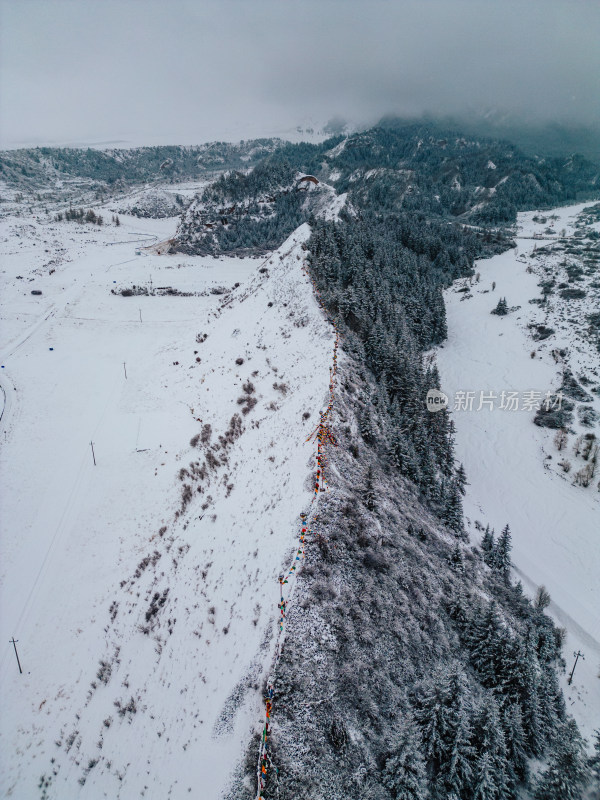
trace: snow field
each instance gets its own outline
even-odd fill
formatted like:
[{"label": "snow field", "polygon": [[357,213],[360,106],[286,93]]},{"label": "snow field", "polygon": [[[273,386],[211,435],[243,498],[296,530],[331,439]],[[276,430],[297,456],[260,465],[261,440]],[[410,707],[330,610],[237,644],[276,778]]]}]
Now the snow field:
[{"label": "snow field", "polygon": [[[600,721],[600,580],[600,497],[594,484],[586,488],[572,485],[572,475],[565,475],[555,466],[561,457],[553,443],[555,431],[533,425],[534,411],[507,411],[485,406],[477,412],[480,391],[519,391],[537,390],[544,399],[546,392],[560,389],[562,366],[551,356],[552,349],[567,347],[570,367],[577,376],[583,370],[599,383],[598,353],[576,327],[598,302],[592,290],[585,301],[572,301],[566,312],[556,297],[547,311],[528,300],[540,297],[539,281],[547,276],[544,267],[560,265],[564,254],[558,251],[540,257],[536,250],[549,242],[531,239],[548,225],[534,222],[535,212],[526,212],[518,217],[517,248],[475,264],[482,278],[471,286],[468,295],[455,291],[466,283],[462,281],[446,292],[448,339],[436,354],[443,390],[450,398],[450,409],[457,391],[475,391],[474,411],[454,410],[457,461],[464,463],[469,484],[463,508],[474,540],[480,537],[474,522],[489,523],[498,534],[507,522],[511,526],[514,570],[528,592],[534,594],[539,585],[545,585],[554,601],[549,609],[559,626],[567,628],[567,639],[563,651],[569,672],[573,663],[572,652],[582,650],[586,661],[579,661],[571,688],[563,678],[567,707],[576,718],[584,735],[589,737]],[[577,217],[590,203],[544,212],[545,217],[557,215],[552,226],[572,238]],[[557,332],[542,342],[533,341],[528,325],[544,323]],[[509,307],[521,306],[503,318],[490,313],[500,297],[505,296]],[[577,434],[589,430],[578,425],[576,417],[573,426]],[[600,400],[596,394],[591,405],[600,410]]]},{"label": "snow field", "polygon": [[[253,730],[259,730],[262,721],[261,682],[270,665],[279,589],[277,578],[296,546],[300,513],[310,502],[314,444],[305,442],[326,402],[333,337],[302,270],[304,226],[267,260],[136,255],[133,239],[146,233],[161,241],[173,234],[176,220],[140,220],[121,216],[122,226],[95,228],[69,223],[32,222],[24,246],[15,245],[17,220],[5,217],[0,229],[4,289],[0,346],[2,385],[11,398],[2,420],[0,465],[4,489],[0,544],[3,650],[1,669],[3,792],[9,796],[34,796],[39,782],[46,797],[189,797],[189,789],[208,799],[220,796]],[[150,282],[200,294],[189,297],[112,295],[110,291]],[[19,676],[9,637],[17,638],[25,674]],[[189,444],[208,424],[212,429],[209,442]],[[185,485],[191,488],[191,499],[181,508]],[[50,276],[47,260],[61,258]],[[33,287],[43,290],[41,298],[29,295]],[[92,464],[91,440],[98,465]]]}]

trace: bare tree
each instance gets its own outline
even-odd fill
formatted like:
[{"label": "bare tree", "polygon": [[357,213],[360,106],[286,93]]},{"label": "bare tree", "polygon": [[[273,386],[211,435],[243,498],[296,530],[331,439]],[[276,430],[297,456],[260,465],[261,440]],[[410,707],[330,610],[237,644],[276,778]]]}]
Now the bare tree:
[{"label": "bare tree", "polygon": [[568,437],[566,429],[562,428],[557,431],[554,439],[554,443],[558,451],[562,451],[566,446],[568,442]]}]

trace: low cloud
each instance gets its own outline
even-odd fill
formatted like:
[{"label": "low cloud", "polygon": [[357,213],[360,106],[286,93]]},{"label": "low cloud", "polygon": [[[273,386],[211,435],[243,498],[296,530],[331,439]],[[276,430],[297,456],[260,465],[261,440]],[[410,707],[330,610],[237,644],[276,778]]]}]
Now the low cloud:
[{"label": "low cloud", "polygon": [[127,140],[131,143],[186,143],[267,135],[313,120],[317,125],[336,115],[362,124],[391,112],[399,115],[481,113],[485,108],[535,121],[555,121],[600,126],[600,4],[585,0],[418,0],[304,0],[292,4],[274,0],[205,0],[198,2],[127,0],[100,3],[59,0],[0,0],[2,36],[0,56],[1,144]]}]

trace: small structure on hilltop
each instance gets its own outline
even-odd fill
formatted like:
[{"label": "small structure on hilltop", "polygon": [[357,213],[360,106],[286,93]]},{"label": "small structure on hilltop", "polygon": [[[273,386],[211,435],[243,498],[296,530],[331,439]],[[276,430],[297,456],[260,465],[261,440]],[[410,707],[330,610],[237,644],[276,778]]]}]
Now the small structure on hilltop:
[{"label": "small structure on hilltop", "polygon": [[311,175],[306,175],[300,178],[299,178],[296,184],[296,189],[305,191],[309,189],[309,183],[316,185],[320,184],[317,178]]}]

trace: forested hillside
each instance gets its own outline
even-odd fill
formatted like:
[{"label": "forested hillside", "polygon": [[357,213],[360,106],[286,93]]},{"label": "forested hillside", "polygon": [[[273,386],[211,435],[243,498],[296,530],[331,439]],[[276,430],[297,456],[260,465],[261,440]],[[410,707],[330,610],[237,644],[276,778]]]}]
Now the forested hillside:
[{"label": "forested hillside", "polygon": [[[326,472],[331,491],[323,498],[292,609],[283,654],[275,670],[270,759],[265,798],[364,798],[416,800],[491,800],[517,798],[526,786],[541,800],[579,798],[589,776],[583,741],[567,712],[556,676],[565,667],[561,651],[563,634],[544,613],[548,600],[542,592],[532,605],[510,573],[511,530],[486,531],[481,548],[471,546],[464,531],[461,500],[467,475],[454,458],[452,425],[445,410],[431,415],[424,404],[427,391],[440,385],[437,371],[428,367],[423,352],[447,336],[442,289],[457,277],[473,275],[473,259],[508,246],[508,232],[496,225],[512,222],[518,209],[557,203],[593,189],[598,168],[582,159],[547,162],[526,158],[510,145],[436,137],[421,130],[389,127],[326,144],[317,171],[314,150],[295,160],[295,148],[287,147],[286,197],[294,198],[291,169],[329,178],[348,200],[337,220],[308,215],[313,233],[307,244],[310,273],[329,316],[336,320],[345,357],[340,368],[333,427],[338,447],[330,447]],[[256,183],[232,175],[219,184],[217,202],[245,202],[239,187],[247,187],[249,202],[273,188],[283,171],[280,150],[256,171]],[[260,251],[264,218],[222,221],[223,234],[212,242],[233,251],[243,241]],[[251,743],[244,775],[230,797],[250,797],[258,745]],[[301,218],[300,212],[279,214],[275,195],[267,219],[280,236]],[[547,766],[532,776],[530,759],[542,759]]]},{"label": "forested hillside", "polygon": [[418,124],[404,124],[392,120],[380,127],[351,138],[330,161],[332,168],[341,173],[336,185],[341,192],[360,181],[353,194],[361,197],[367,204],[390,210],[423,211],[429,215],[467,218],[477,223],[497,225],[514,222],[517,210],[554,205],[597,194],[600,182],[599,166],[582,157],[544,158],[528,156],[508,142],[465,136],[457,132]]},{"label": "forested hillside", "polygon": [[278,139],[261,139],[233,144],[217,142],[196,146],[162,146],[125,149],[62,148],[44,147],[0,152],[0,180],[8,186],[26,191],[54,188],[57,181],[86,179],[95,183],[98,188],[110,188],[116,185],[129,186],[150,181],[173,182],[194,179],[226,169],[247,169],[283,144]]},{"label": "forested hillside", "polygon": [[[255,355],[242,324],[250,299],[256,316],[257,350],[265,353],[269,389],[284,397],[289,391],[271,357],[288,338],[290,352],[301,350],[309,371],[322,338],[321,327],[307,328],[308,272],[325,314],[339,332],[339,353],[323,460],[318,464],[329,491],[315,493],[317,513],[311,520],[292,604],[279,603],[287,624],[283,650],[263,689],[270,717],[264,800],[322,800],[579,800],[600,757],[589,763],[583,740],[568,712],[557,678],[565,668],[562,632],[545,612],[550,599],[543,590],[530,602],[511,570],[511,529],[485,530],[481,544],[470,541],[464,527],[462,502],[469,477],[455,457],[453,424],[446,410],[428,413],[425,396],[441,382],[426,353],[448,335],[442,290],[458,278],[471,279],[476,259],[511,248],[517,210],[542,208],[599,195],[600,167],[580,156],[549,158],[526,154],[510,143],[470,136],[437,125],[384,120],[377,128],[317,144],[294,145],[275,140],[196,147],[101,151],[41,148],[1,154],[0,181],[21,215],[16,194],[22,189],[31,208],[54,196],[60,214],[73,199],[72,185],[103,201],[128,186],[151,184],[112,204],[113,213],[159,218],[182,211],[178,229],[158,226],[192,282],[198,280],[197,256],[271,254],[247,287],[220,281],[236,259],[211,260],[215,284],[196,293],[169,291],[170,299],[228,296],[206,319],[220,320],[220,339],[210,337],[207,351],[194,350],[190,369],[202,364],[216,388],[207,395],[222,408],[223,377]],[[251,740],[227,800],[255,800],[259,741]],[[147,248],[148,256],[119,255],[105,270],[134,264],[139,288],[151,269],[173,269],[173,262]],[[258,660],[231,695],[231,716],[245,691],[260,690]],[[244,415],[254,407],[258,371],[251,372],[236,403]],[[215,642],[235,641],[227,623],[206,641],[207,665],[213,670]],[[231,562],[225,557],[218,582],[229,602]],[[309,223],[292,249],[273,252],[303,223]],[[248,518],[265,533],[265,515],[251,505]],[[281,321],[270,323],[271,349],[263,342],[265,313]],[[240,464],[248,468],[248,452],[259,460],[262,447],[241,452]],[[265,424],[259,432],[282,448],[274,429]],[[79,732],[82,709],[71,707],[73,729]],[[198,383],[188,371],[187,384],[196,405]],[[198,681],[183,661],[173,657],[186,679]],[[216,577],[207,620],[214,625]],[[185,504],[199,494],[183,483]],[[172,591],[166,609],[184,605]],[[164,684],[144,683],[164,699]],[[280,289],[295,268],[294,289]],[[173,576],[187,550],[182,546],[173,564]],[[324,399],[311,389],[310,400],[317,409]],[[207,331],[194,335],[196,349],[206,340]],[[296,386],[308,387],[306,375],[299,371]],[[268,456],[269,476],[281,468]],[[158,616],[157,600],[143,613]],[[169,370],[184,364],[167,356]],[[226,350],[227,368],[215,369]],[[118,228],[106,225],[102,235],[111,236]],[[264,413],[280,409],[274,398]],[[83,782],[98,761],[91,758]],[[224,482],[226,500],[235,486]],[[180,348],[180,328],[171,346]],[[263,282],[273,294],[259,294]],[[312,416],[302,408],[303,425]],[[97,747],[87,733],[86,747]]]},{"label": "forested hillside", "polygon": [[338,194],[347,193],[350,207],[360,218],[367,214],[402,214],[404,227],[423,227],[423,221],[468,224],[480,228],[482,246],[500,237],[495,229],[515,222],[517,210],[548,207],[576,199],[597,196],[600,185],[600,167],[582,157],[544,158],[528,156],[510,143],[490,139],[472,138],[437,126],[384,120],[379,127],[344,138],[338,136],[318,145],[283,145],[261,162],[251,175],[233,171],[204,191],[183,217],[173,249],[188,253],[263,252],[281,243],[297,225],[307,220],[313,210],[296,181],[306,173],[334,186]]},{"label": "forested hillside", "polygon": [[[389,420],[369,374],[350,363],[343,373],[337,399],[335,432],[339,446],[331,451],[327,473],[332,492],[323,501],[293,605],[289,612],[286,642],[275,675],[272,726],[271,764],[264,798],[393,798],[462,800],[518,797],[519,788],[530,784],[530,757],[548,758],[551,764],[569,765],[566,780],[575,798],[586,777],[585,754],[575,724],[569,719],[557,681],[557,670],[562,670],[561,634],[543,612],[543,596],[534,607],[509,579],[510,529],[491,539],[484,555],[464,542],[460,532],[445,529],[418,496],[411,481],[402,479],[389,453]],[[247,769],[250,777],[256,765],[257,744],[249,747]],[[361,420],[368,415],[373,426],[368,443],[361,431]],[[540,789],[539,800],[557,800],[568,795]]]}]

